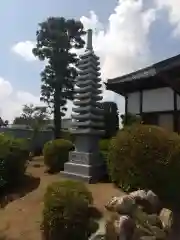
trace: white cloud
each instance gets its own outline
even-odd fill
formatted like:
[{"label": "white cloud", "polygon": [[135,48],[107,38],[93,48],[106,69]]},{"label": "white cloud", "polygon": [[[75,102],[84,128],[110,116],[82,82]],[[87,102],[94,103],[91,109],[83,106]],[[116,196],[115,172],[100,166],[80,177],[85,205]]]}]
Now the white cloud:
[{"label": "white cloud", "polygon": [[[102,78],[104,80],[122,75],[146,66],[152,62],[151,53],[149,47],[149,38],[150,28],[153,22],[156,20],[155,9],[143,10],[143,0],[119,0],[118,4],[113,13],[109,17],[109,22],[107,27],[104,29],[102,23],[100,23],[96,15],[92,10],[90,13],[90,18],[84,16],[80,18],[86,29],[90,28],[93,29],[93,44],[96,54],[100,57]],[[116,94],[109,91],[104,90],[103,95],[103,100],[115,101],[118,105],[120,112],[124,112],[124,99],[120,96]]]},{"label": "white cloud", "polygon": [[32,50],[35,46],[35,43],[31,41],[26,41],[24,42],[19,42],[12,47],[12,51],[17,54],[24,58],[27,61],[34,61],[38,59],[33,55]]},{"label": "white cloud", "polygon": [[180,37],[180,1],[178,0],[154,0],[156,5],[160,10],[165,9],[168,11],[169,18],[169,22],[174,26],[174,37]]},{"label": "white cloud", "polygon": [[21,91],[14,91],[12,86],[10,82],[0,77],[0,117],[1,117],[6,120],[12,121],[15,118],[13,117],[19,116],[22,110],[23,105],[32,103],[38,105],[42,105],[42,103],[40,103],[39,97],[35,96],[32,94],[27,92]]},{"label": "white cloud", "polygon": [[11,85],[8,81],[4,80],[1,76],[0,78],[0,102],[1,102],[6,99],[10,96],[13,90]]},{"label": "white cloud", "polygon": [[111,14],[109,18],[109,22],[107,28],[103,30],[102,26],[94,12],[90,12],[90,18],[84,17],[84,15],[81,19],[86,29],[90,27],[94,30],[93,42],[94,48],[101,60],[102,74],[103,79],[112,78],[132,71],[143,67],[151,62],[151,54],[149,48],[149,37],[150,28],[152,24],[155,20],[155,10],[153,9],[143,10],[143,0],[119,0],[118,5],[115,9],[113,14]]}]

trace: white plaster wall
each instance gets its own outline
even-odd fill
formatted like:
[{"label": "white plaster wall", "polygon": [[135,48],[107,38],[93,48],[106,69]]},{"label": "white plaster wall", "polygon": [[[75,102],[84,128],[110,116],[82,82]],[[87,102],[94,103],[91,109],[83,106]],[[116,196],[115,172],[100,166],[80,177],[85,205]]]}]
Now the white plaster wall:
[{"label": "white plaster wall", "polygon": [[128,94],[127,110],[128,113],[137,114],[141,113],[140,112],[140,92],[136,92]]},{"label": "white plaster wall", "polygon": [[167,87],[166,88],[162,88],[150,90],[147,90],[143,91],[143,104],[142,108],[143,112],[150,112],[163,111],[167,111],[174,110],[174,103],[173,90]]},{"label": "white plaster wall", "polygon": [[159,123],[158,125],[170,131],[171,131],[175,130],[173,128],[173,115],[171,114],[160,114],[159,117],[158,121]]},{"label": "white plaster wall", "polygon": [[177,109],[180,110],[180,97],[178,93],[177,96]]}]

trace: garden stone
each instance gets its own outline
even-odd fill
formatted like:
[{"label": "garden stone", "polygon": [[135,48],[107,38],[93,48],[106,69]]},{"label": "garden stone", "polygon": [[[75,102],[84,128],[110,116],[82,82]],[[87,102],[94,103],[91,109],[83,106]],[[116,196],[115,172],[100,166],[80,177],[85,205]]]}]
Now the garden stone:
[{"label": "garden stone", "polygon": [[138,191],[134,191],[129,194],[129,196],[130,196],[136,200],[146,200],[147,194],[148,193],[144,190],[136,190]]},{"label": "garden stone", "polygon": [[147,198],[146,196],[147,201],[151,204],[151,212],[154,213],[159,213],[161,209],[161,206],[160,201],[158,197],[153,191],[149,190],[147,193]]},{"label": "garden stone", "polygon": [[121,215],[131,215],[133,211],[136,206],[135,201],[131,196],[127,195],[119,197],[114,197],[110,200],[106,206],[106,209],[113,212],[114,211]]},{"label": "garden stone", "polygon": [[[138,190],[131,193],[127,195],[120,197],[114,197],[110,200],[106,206],[106,209],[113,213],[109,222],[107,222],[106,233],[108,237],[107,240],[114,240],[118,239],[123,240],[166,240],[169,232],[172,227],[173,219],[172,211],[168,209],[162,209],[160,215],[158,213],[161,205],[159,199],[157,195],[151,191]],[[143,203],[149,203],[148,208],[142,208]]]},{"label": "garden stone", "polygon": [[133,236],[135,227],[135,223],[133,219],[131,217],[127,216],[120,216],[119,219],[114,222],[115,230],[119,238],[119,239],[126,240],[131,240]]},{"label": "garden stone", "polygon": [[138,190],[133,192],[132,192],[128,195],[130,196],[135,199],[135,200],[137,204],[142,206],[147,213],[156,213],[160,212],[160,202],[158,196],[153,192],[149,190],[149,191],[142,190]]},{"label": "garden stone", "polygon": [[171,228],[172,230],[173,220],[173,212],[170,210],[166,208],[163,208],[160,213],[159,217],[165,230],[165,231],[170,232]]}]

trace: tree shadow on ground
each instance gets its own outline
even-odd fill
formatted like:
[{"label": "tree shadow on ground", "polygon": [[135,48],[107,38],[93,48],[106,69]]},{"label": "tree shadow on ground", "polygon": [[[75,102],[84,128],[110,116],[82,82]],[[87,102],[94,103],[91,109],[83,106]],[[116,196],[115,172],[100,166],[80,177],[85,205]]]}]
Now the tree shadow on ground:
[{"label": "tree shadow on ground", "polygon": [[43,167],[42,164],[38,163],[34,163],[32,166],[35,168],[39,168]]},{"label": "tree shadow on ground", "polygon": [[[35,177],[31,175],[25,175],[21,182],[21,184],[17,187],[12,189],[8,192],[7,192],[0,197],[0,204],[1,208],[4,208],[8,203],[23,197],[29,193],[37,189],[40,183],[40,179],[39,177]],[[0,239],[1,240],[1,237]]]}]

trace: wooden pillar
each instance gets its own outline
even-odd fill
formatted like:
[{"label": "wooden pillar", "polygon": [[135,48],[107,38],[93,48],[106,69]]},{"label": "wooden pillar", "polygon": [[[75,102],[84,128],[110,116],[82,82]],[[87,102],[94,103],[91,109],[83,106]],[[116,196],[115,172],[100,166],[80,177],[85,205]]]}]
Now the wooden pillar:
[{"label": "wooden pillar", "polygon": [[177,101],[177,94],[174,90],[174,105],[173,120],[173,126],[174,124],[173,128],[175,132],[179,132],[178,125],[178,116]]},{"label": "wooden pillar", "polygon": [[140,99],[139,103],[140,101],[139,110],[141,121],[143,121],[143,92],[144,91],[140,90]]},{"label": "wooden pillar", "polygon": [[125,124],[127,124],[127,120],[128,108],[128,95],[126,93],[125,100]]}]

